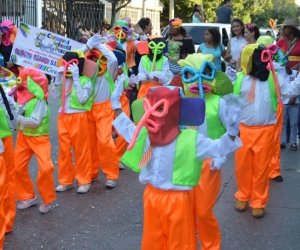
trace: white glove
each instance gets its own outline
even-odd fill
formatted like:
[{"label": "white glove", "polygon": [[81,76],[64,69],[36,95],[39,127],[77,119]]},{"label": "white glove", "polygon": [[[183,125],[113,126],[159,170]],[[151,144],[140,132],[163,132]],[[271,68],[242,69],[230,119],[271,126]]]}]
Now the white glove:
[{"label": "white glove", "polygon": [[17,106],[17,114],[19,115],[23,115],[25,111],[26,110],[25,105],[21,105],[23,104]]},{"label": "white glove", "polygon": [[58,68],[56,74],[54,83],[55,85],[59,85],[61,84],[61,80],[63,76],[64,68],[63,66],[62,66]]},{"label": "white glove", "polygon": [[150,78],[154,79],[155,77],[159,79],[161,78],[161,73],[163,72],[153,71],[155,72],[150,72],[149,74]]},{"label": "white glove", "polygon": [[211,162],[210,163],[210,169],[213,170],[220,170],[223,165],[225,164],[226,160],[226,158],[225,157],[222,157],[218,158],[212,158]]},{"label": "white glove", "polygon": [[145,73],[146,79],[149,80],[153,80],[153,77],[149,74],[151,73]]},{"label": "white glove", "polygon": [[97,45],[101,43],[102,39],[103,41],[104,39],[101,35],[97,34],[93,35],[90,39],[89,38],[86,44],[88,48],[89,49],[91,50],[92,49],[97,46]]},{"label": "white glove", "polygon": [[135,85],[139,83],[139,79],[137,75],[132,74],[129,79],[129,85]]},{"label": "white glove", "polygon": [[121,109],[122,107],[120,102],[120,98],[122,94],[123,91],[124,81],[129,78],[125,75],[123,74],[119,76],[118,77],[115,83],[115,88],[110,98],[110,99],[112,106],[113,110],[117,109]]},{"label": "white glove", "polygon": [[227,133],[232,136],[237,136],[239,132],[239,127],[242,113],[243,107],[242,102],[243,104],[243,99],[238,96],[231,93],[223,97],[227,103],[226,115],[227,129]]},{"label": "white glove", "polygon": [[227,68],[225,72],[225,73],[231,81],[231,82],[235,82],[236,78],[236,70],[232,69],[234,68],[228,67]]},{"label": "white glove", "polygon": [[69,69],[72,73],[72,76],[74,80],[74,84],[78,83],[79,81],[79,69],[75,62],[72,63],[72,64],[68,66],[68,71]]}]

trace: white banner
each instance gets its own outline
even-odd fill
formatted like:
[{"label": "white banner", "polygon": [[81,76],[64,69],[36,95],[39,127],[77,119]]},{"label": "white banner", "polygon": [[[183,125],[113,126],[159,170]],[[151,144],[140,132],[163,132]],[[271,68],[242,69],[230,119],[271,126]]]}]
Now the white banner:
[{"label": "white banner", "polygon": [[82,44],[71,39],[65,37],[27,24],[21,23],[15,40],[11,55],[11,61],[15,64],[29,68],[36,68],[40,69],[43,73],[55,76],[57,69],[57,60],[63,56],[66,52],[74,49],[78,49],[82,47]]}]

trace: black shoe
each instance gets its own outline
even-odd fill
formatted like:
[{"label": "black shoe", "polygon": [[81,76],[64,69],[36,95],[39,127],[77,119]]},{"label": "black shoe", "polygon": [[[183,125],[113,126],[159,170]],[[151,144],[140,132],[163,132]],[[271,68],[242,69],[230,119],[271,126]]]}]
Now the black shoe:
[{"label": "black shoe", "polygon": [[282,143],[280,145],[281,150],[282,148],[286,148],[286,145]]},{"label": "black shoe", "polygon": [[280,175],[272,179],[273,180],[277,182],[282,182],[283,181],[283,177]]}]

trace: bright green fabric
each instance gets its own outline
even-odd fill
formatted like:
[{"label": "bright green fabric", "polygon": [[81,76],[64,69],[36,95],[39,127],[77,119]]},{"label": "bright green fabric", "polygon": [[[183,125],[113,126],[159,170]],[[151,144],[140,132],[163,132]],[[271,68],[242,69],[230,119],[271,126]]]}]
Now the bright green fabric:
[{"label": "bright green fabric", "polygon": [[9,124],[7,120],[6,114],[3,108],[1,106],[0,109],[0,137],[1,139],[12,135],[12,133],[10,129]]},{"label": "bright green fabric", "polygon": [[[141,59],[143,68],[147,70],[149,72],[151,72],[151,68],[150,63],[151,62],[148,56],[147,55],[143,55]],[[162,67],[165,59],[166,60],[167,60],[166,57],[162,56],[161,57],[160,59],[156,61],[156,67],[155,71],[162,71]]]},{"label": "bright green fabric", "polygon": [[[73,108],[77,109],[90,111],[91,109],[92,108],[94,95],[92,93],[86,102],[82,104],[79,101],[77,97],[75,88],[72,88],[71,96],[70,101],[70,107]],[[91,79],[86,76],[80,76],[80,84],[82,88],[87,82],[91,81]]]},{"label": "bright green fabric", "polygon": [[114,90],[115,88],[115,85],[112,77],[107,70],[106,72],[105,70],[104,76],[107,80],[109,85],[110,91],[110,93],[111,95]]},{"label": "bright green fabric", "polygon": [[127,150],[123,156],[122,156],[121,160],[126,166],[130,168],[135,172],[140,172],[141,170],[138,166],[140,161],[142,158],[144,152],[144,148],[148,133],[147,129],[144,126],[141,130],[137,140],[133,148],[129,151]]},{"label": "bright green fabric", "polygon": [[[39,127],[35,128],[24,127],[23,131],[23,135],[24,134],[28,136],[40,136],[47,135],[49,134],[50,122],[50,109],[48,105],[47,106],[47,111],[46,115],[42,120],[41,125],[40,123]],[[38,99],[36,98],[32,98],[27,104],[25,112],[25,117],[31,117],[32,112],[33,112],[37,104]]]},{"label": "bright green fabric", "polygon": [[176,149],[173,169],[172,178],[172,182],[174,185],[189,186],[195,186],[199,183],[200,175],[202,168],[202,164],[199,164],[199,160],[196,157],[196,141],[198,132],[195,130],[186,129],[188,130],[182,130],[177,138],[176,145]]}]

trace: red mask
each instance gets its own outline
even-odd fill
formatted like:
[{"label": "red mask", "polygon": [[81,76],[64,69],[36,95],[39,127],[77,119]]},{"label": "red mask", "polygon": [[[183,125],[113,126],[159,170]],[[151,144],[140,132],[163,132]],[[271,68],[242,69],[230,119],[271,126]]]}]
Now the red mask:
[{"label": "red mask", "polygon": [[156,116],[156,112],[152,112],[146,121],[144,126],[148,129],[150,141],[152,146],[162,146],[166,145],[170,143],[177,137],[180,132],[178,125],[179,124],[180,104],[181,99],[179,89],[177,88],[173,90],[163,87],[159,87],[152,91],[150,90],[148,91],[146,97],[148,98],[144,102],[144,108],[146,112],[149,109],[151,105],[153,106],[158,102],[163,99],[164,99],[168,102],[168,106],[163,104],[155,111],[164,113],[166,111],[166,115],[162,117]]}]

